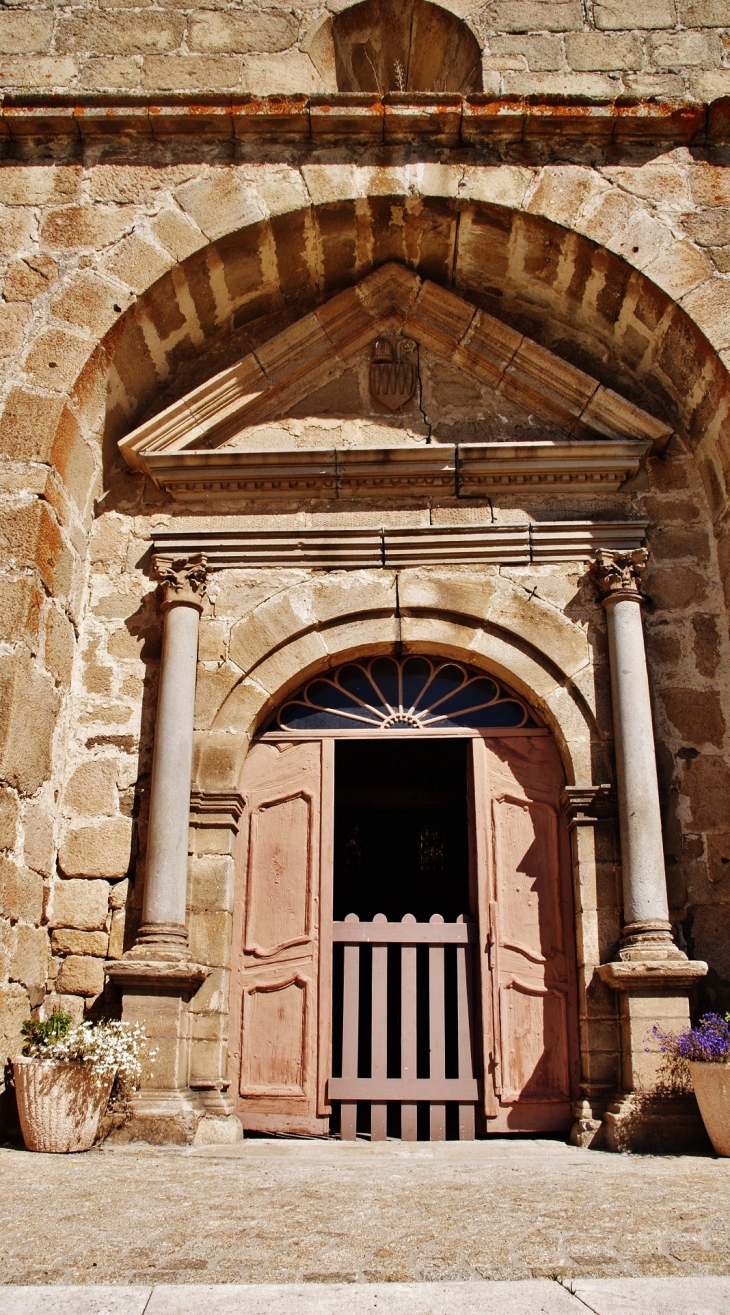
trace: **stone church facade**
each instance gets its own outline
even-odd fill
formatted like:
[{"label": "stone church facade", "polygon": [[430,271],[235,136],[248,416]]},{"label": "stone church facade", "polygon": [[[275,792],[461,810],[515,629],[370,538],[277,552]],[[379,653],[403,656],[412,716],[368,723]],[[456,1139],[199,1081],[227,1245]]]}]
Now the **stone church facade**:
[{"label": "stone church facade", "polygon": [[[730,1009],[730,769],[728,762],[730,393],[730,5],[724,0],[647,0],[641,22],[626,0],[524,0],[380,3],[49,6],[8,0],[0,9],[0,352],[2,359],[0,586],[0,1055],[18,1054],[22,1020],[60,1005],[76,1018],[111,1013],[142,1021],[160,1053],[120,1137],[179,1142],[233,1140],[249,1130],[352,1135],[366,1104],[372,1136],[386,1135],[385,1105],[399,1106],[401,1136],[444,1135],[446,1105],[458,1110],[458,1135],[569,1130],[576,1143],[617,1149],[691,1146],[701,1135],[693,1097],[672,1084],[646,1037],[705,1009]],[[357,933],[344,915],[362,869],[358,824],[404,832],[439,783],[439,806],[462,818],[464,907],[417,917],[393,896],[387,934],[364,899]],[[404,1019],[420,953],[459,996],[425,1067]],[[348,1027],[371,1027],[351,992],[372,960],[372,1017],[392,1007],[377,986],[399,954],[400,1078],[373,1023],[369,1059],[348,1052]],[[443,836],[425,821],[418,838],[422,887],[447,871]],[[384,799],[385,753],[410,766]],[[414,784],[430,753],[436,776]],[[413,1111],[430,1105],[430,1135]]]}]

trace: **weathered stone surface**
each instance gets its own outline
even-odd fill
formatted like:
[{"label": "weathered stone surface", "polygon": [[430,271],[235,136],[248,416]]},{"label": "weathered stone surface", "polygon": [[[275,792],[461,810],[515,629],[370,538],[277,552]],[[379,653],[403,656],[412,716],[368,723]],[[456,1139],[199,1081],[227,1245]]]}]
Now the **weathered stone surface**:
[{"label": "weathered stone surface", "polygon": [[64,798],[66,805],[83,814],[92,815],[100,814],[113,815],[116,810],[117,798],[116,788],[118,768],[115,759],[103,758],[92,762],[82,763],[74,772],[66,788]]},{"label": "weathered stone surface", "polygon": [[9,977],[11,981],[16,981],[33,991],[44,990],[46,982],[49,954],[48,931],[44,928],[36,928],[19,924],[15,931],[15,945],[9,967]]},{"label": "weathered stone surface", "polygon": [[0,855],[0,915],[13,920],[21,920],[31,924],[40,922],[43,910],[43,882],[39,874]]},{"label": "weathered stone surface", "polygon": [[78,876],[116,878],[125,876],[129,866],[132,829],[131,820],[118,817],[104,822],[70,828],[59,850],[59,866],[67,876]]},{"label": "weathered stone surface", "polygon": [[11,850],[15,848],[17,837],[17,827],[20,811],[17,795],[8,788],[0,788],[0,849]]},{"label": "weathered stone surface", "polygon": [[[51,761],[51,745],[58,705],[58,698],[52,684],[38,669],[29,657],[19,654],[0,659],[0,772],[7,782],[24,793],[33,793],[49,775]],[[29,725],[33,725],[33,736],[28,734]]]},{"label": "weathered stone surface", "polygon": [[102,960],[85,956],[70,955],[63,960],[57,979],[57,988],[61,992],[89,997],[96,997],[104,990],[104,973]]},{"label": "weathered stone surface", "polygon": [[78,931],[69,929],[53,930],[51,937],[51,947],[54,954],[59,955],[88,955],[102,958],[106,955],[109,942],[109,937],[106,932],[98,931]]},{"label": "weathered stone surface", "polygon": [[726,727],[718,692],[714,690],[683,688],[666,688],[659,691],[667,717],[685,739],[697,744],[708,743],[721,748]]},{"label": "weathered stone surface", "polygon": [[54,883],[50,924],[54,928],[69,928],[92,931],[100,929],[104,926],[107,916],[109,889],[108,881],[77,879],[75,880],[59,880]]}]

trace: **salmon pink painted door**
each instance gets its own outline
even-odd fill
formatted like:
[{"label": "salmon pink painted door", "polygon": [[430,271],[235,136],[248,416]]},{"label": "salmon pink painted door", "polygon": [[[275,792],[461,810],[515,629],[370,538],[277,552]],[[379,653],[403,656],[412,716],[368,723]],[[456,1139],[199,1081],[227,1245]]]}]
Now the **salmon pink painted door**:
[{"label": "salmon pink painted door", "polygon": [[245,765],[241,788],[246,802],[234,926],[234,955],[231,991],[230,1071],[240,1119],[247,1130],[327,1135],[329,1110],[323,1100],[329,1060],[333,795],[333,740],[281,743],[259,742],[252,747]]},{"label": "salmon pink painted door", "polygon": [[564,779],[557,752],[550,736],[472,740],[473,844],[472,882],[480,929],[481,1005],[484,1046],[485,1104],[488,1131],[542,1131],[567,1129],[571,1122],[571,1102],[577,1093],[577,1021],[572,898],[567,828],[559,805]]}]

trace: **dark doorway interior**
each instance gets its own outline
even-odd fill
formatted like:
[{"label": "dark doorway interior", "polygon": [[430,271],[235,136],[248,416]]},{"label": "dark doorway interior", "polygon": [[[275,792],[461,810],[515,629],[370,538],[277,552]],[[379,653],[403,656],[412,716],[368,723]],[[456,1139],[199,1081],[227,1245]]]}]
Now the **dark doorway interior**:
[{"label": "dark doorway interior", "polygon": [[420,922],[440,913],[447,922],[469,913],[466,739],[341,740],[335,749],[335,820],[334,919],[343,920],[348,913],[356,913],[361,921],[371,921],[375,914],[383,912],[389,921],[399,921],[409,912]]}]

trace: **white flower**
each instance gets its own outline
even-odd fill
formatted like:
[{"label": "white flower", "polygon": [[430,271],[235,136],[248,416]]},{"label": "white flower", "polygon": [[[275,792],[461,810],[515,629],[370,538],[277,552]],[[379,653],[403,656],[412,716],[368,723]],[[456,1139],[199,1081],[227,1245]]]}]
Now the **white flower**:
[{"label": "white flower", "polygon": [[29,1047],[28,1052],[34,1058],[84,1062],[91,1068],[99,1087],[110,1078],[115,1081],[115,1094],[126,1095],[139,1087],[143,1072],[142,1059],[145,1054],[150,1063],[154,1063],[158,1049],[149,1050],[147,1034],[140,1025],[114,1020],[105,1020],[95,1023],[87,1021],[70,1028],[64,1036],[47,1044],[36,1044]]}]

